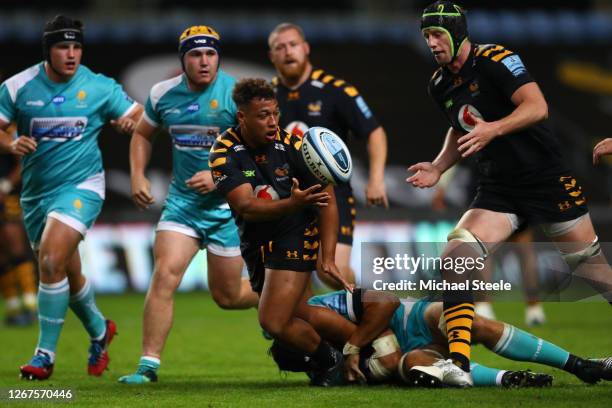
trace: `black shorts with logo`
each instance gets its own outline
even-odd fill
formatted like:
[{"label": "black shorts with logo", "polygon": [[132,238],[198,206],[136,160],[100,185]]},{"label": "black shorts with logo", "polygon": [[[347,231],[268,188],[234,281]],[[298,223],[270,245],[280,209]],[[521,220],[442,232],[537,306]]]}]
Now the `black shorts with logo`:
[{"label": "black shorts with logo", "polygon": [[569,221],[580,217],[588,212],[586,201],[581,187],[573,176],[567,175],[560,175],[529,184],[519,186],[499,183],[483,183],[478,186],[477,195],[469,208],[476,208],[487,209],[492,211],[517,214],[524,222],[530,225],[534,225]]},{"label": "black shorts with logo", "polygon": [[316,264],[319,248],[319,233],[316,220],[303,230],[287,234],[274,240],[270,241],[263,245],[251,245],[245,242],[241,246],[241,251],[247,267],[249,274],[251,285],[255,292],[260,293],[263,289],[265,278],[265,269],[273,269],[288,270],[298,272],[313,272],[316,268]]},{"label": "black shorts with logo", "polygon": [[348,184],[344,184],[334,188],[339,218],[338,244],[340,243],[352,246],[353,242],[353,234],[356,214],[355,201],[352,192],[352,187]]}]

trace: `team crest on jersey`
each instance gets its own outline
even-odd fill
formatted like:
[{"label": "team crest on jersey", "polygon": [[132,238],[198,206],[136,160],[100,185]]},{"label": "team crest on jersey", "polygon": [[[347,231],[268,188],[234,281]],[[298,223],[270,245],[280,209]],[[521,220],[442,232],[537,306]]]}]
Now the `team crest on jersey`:
[{"label": "team crest on jersey", "polygon": [[299,96],[299,91],[290,91],[287,96],[287,100],[290,101],[294,101],[299,99],[300,95]]},{"label": "team crest on jersey", "polygon": [[219,104],[217,99],[213,99],[210,103],[210,108],[214,110],[218,108]]},{"label": "team crest on jersey", "polygon": [[323,102],[319,100],[315,102],[313,102],[308,104],[308,114],[311,116],[321,116],[322,103]]},{"label": "team crest on jersey", "polygon": [[286,126],[285,130],[290,133],[301,138],[303,137],[306,132],[307,132],[309,127],[304,122],[298,121],[293,121]]},{"label": "team crest on jersey", "polygon": [[259,155],[255,155],[255,162],[258,164],[265,164],[268,162],[267,157],[265,154],[257,154]]},{"label": "team crest on jersey", "polygon": [[257,198],[271,200],[279,200],[279,197],[280,198],[278,194],[271,185],[259,185],[254,189],[254,193]]},{"label": "team crest on jersey", "polygon": [[471,132],[475,128],[476,124],[475,118],[483,119],[482,114],[472,105],[467,104],[460,107],[458,114],[458,120],[462,128],[467,132]]},{"label": "team crest on jersey", "polygon": [[83,90],[81,88],[77,94],[77,102],[78,100],[76,107],[79,108],[85,108],[88,106],[85,102],[86,96],[87,98],[87,93]]}]

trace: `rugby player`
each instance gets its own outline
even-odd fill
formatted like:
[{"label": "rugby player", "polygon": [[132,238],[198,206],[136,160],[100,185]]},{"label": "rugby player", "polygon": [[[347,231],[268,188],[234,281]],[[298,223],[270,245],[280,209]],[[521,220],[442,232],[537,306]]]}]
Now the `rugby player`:
[{"label": "rugby player", "polygon": [[[26,235],[23,225],[21,208],[19,202],[19,193],[21,189],[21,166],[18,158],[10,153],[0,153],[0,292],[6,303],[6,315],[5,322],[9,325],[22,326],[32,324],[36,318],[36,285],[35,268],[32,251],[28,248]],[[3,137],[10,137],[15,127],[11,126]]]},{"label": "rugby player", "polygon": [[133,200],[140,209],[147,209],[154,201],[145,170],[151,154],[154,134],[161,126],[169,132],[173,143],[173,178],[157,230],[154,247],[154,272],[145,303],[143,322],[143,349],[136,373],[119,378],[122,383],[145,383],[156,381],[161,355],[173,321],[173,297],[189,264],[200,248],[207,248],[208,282],[213,299],[223,309],[243,309],[257,305],[258,295],[253,292],[247,279],[241,277],[243,263],[240,253],[240,241],[236,225],[226,201],[215,189],[208,163],[209,150],[219,133],[236,124],[236,107],[230,95],[236,80],[219,68],[220,35],[209,26],[192,26],[183,32],[179,40],[179,56],[183,70],[182,74],[154,85],[145,106],[145,112],[133,135],[130,150]]},{"label": "rugby player", "polygon": [[248,269],[253,289],[260,294],[258,313],[260,326],[272,336],[306,353],[316,362],[318,368],[311,385],[322,386],[333,385],[342,378],[342,355],[323,340],[304,318],[307,308],[305,295],[311,272],[315,268],[320,246],[322,270],[341,286],[349,287],[334,263],[338,224],[338,215],[332,185],[323,186],[306,168],[300,154],[302,139],[279,128],[279,109],[273,88],[263,79],[244,79],[237,83],[232,96],[238,108],[238,125],[226,131],[217,139],[210,152],[209,163],[218,190],[227,200],[235,216],[240,232],[241,250]]},{"label": "rugby player", "polygon": [[[317,307],[310,310],[309,321],[323,337],[336,344],[344,344],[346,372],[349,381],[361,380],[371,382],[384,382],[398,378],[409,384],[428,384],[419,381],[433,375],[446,385],[463,387],[470,384],[464,381],[463,371],[447,359],[449,355],[442,303],[407,298],[401,300],[391,293],[355,289],[351,292],[340,291],[313,297],[307,301],[309,305]],[[556,345],[506,323],[475,315],[473,329],[473,343],[480,343],[498,355],[516,361],[534,362],[561,369],[575,375],[584,382],[592,384],[602,380],[612,380],[612,367],[600,361],[587,360],[570,353]],[[510,371],[495,369],[472,363],[472,373],[475,386],[549,386],[553,378],[547,375],[523,371]],[[433,365],[438,370],[430,370],[428,365]],[[420,378],[422,372],[429,374]]]},{"label": "rugby player", "polygon": [[[389,207],[384,180],[384,171],[387,153],[387,138],[384,129],[379,124],[363,98],[355,87],[321,69],[313,68],[309,58],[310,47],[306,40],[302,29],[298,25],[290,23],[281,23],[268,36],[269,57],[279,75],[273,80],[281,112],[280,121],[281,127],[300,136],[311,126],[322,126],[333,131],[346,141],[351,136],[362,140],[366,138],[369,158],[369,178],[366,190],[367,205]],[[355,283],[355,275],[350,266],[350,260],[356,211],[352,188],[348,182],[335,187],[336,198],[340,221],[336,254],[336,264],[347,281]],[[337,284],[327,279],[325,274],[318,275],[327,284],[338,289]]]},{"label": "rugby player", "polygon": [[[575,275],[583,278],[612,302],[612,272],[602,252],[587,209],[582,189],[561,157],[560,144],[547,122],[548,110],[546,100],[516,53],[496,44],[476,45],[469,41],[465,13],[461,7],[449,1],[438,1],[425,8],[421,21],[422,33],[439,67],[430,80],[429,93],[450,124],[442,150],[434,161],[415,164],[408,169],[416,173],[406,180],[415,187],[426,188],[436,185],[442,174],[462,158],[476,156],[479,174],[478,192],[469,210],[465,213],[448,237],[449,242],[442,257],[486,257],[490,250],[527,224],[540,225],[557,247]],[[451,359],[469,375],[470,361],[471,330],[474,313],[473,294],[465,291],[446,291],[443,298]],[[443,278],[451,282],[463,282],[466,278],[449,270],[442,270]]]},{"label": "rugby player", "polygon": [[104,317],[95,304],[93,289],[82,273],[78,245],[101,211],[105,193],[104,172],[97,140],[102,127],[109,122],[121,133],[131,134],[142,112],[142,107],[127,96],[120,85],[112,79],[100,74],[96,74],[80,63],[83,51],[83,24],[79,21],[60,15],[48,21],[44,28],[42,43],[45,60],[6,80],[0,87],[0,129],[5,130],[13,120],[17,123],[18,138],[9,143],[4,139],[1,147],[21,157],[23,182],[21,203],[26,231],[39,262],[39,277],[38,310],[40,334],[33,358],[20,368],[22,376],[29,379],[46,379],[51,375],[54,367],[56,347],[68,307],[72,309],[83,324],[91,339],[88,363],[88,374],[100,376],[108,365],[108,346],[116,332],[115,324]]}]

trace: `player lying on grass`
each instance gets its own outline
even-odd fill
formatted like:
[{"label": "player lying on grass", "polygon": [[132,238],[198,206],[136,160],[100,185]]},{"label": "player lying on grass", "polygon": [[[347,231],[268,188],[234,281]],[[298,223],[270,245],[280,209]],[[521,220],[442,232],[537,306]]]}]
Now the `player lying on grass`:
[{"label": "player lying on grass", "polygon": [[[336,344],[344,344],[345,366],[346,379],[350,382],[386,382],[400,379],[410,384],[464,386],[460,380],[465,377],[456,373],[457,367],[449,360],[445,360],[449,355],[441,302],[431,302],[426,300],[400,299],[391,293],[355,289],[353,293],[340,291],[313,297],[307,302],[312,306],[319,306],[310,309],[309,321],[322,337]],[[519,361],[530,361],[562,369],[575,375],[584,382],[595,383],[602,379],[612,380],[612,360],[587,360],[574,355],[553,344],[505,323],[476,316],[474,320],[473,343],[481,343],[500,356]],[[490,368],[472,362],[472,373],[475,386],[543,386],[552,383],[552,376],[524,371],[508,371]],[[276,344],[272,351],[277,358],[282,348]],[[434,367],[422,367],[434,363]]]}]

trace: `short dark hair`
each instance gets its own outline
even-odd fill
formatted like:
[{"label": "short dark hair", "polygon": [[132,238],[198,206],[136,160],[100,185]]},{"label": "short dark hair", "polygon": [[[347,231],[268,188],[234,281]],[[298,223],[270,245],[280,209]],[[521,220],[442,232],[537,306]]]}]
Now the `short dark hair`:
[{"label": "short dark hair", "polygon": [[83,24],[80,20],[76,20],[71,18],[64,15],[57,15],[48,21],[47,21],[44,27],[44,32],[50,32],[63,29],[76,29],[82,31],[83,29]]},{"label": "short dark hair", "polygon": [[233,91],[232,98],[236,105],[240,108],[245,108],[253,99],[276,100],[276,95],[272,86],[265,79],[257,78],[246,78],[237,82]]}]

